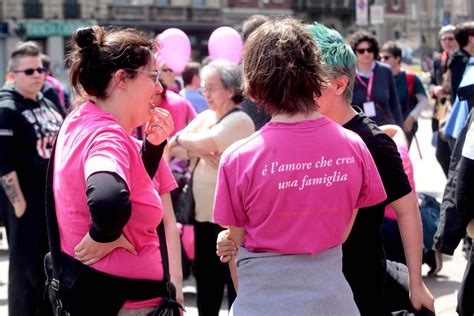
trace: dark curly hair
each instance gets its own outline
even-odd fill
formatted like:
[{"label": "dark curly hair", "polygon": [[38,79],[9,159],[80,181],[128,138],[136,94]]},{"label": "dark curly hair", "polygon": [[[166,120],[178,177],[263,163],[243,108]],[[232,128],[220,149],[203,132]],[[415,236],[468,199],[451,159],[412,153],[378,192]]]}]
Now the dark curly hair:
[{"label": "dark curly hair", "polygon": [[378,60],[379,58],[379,43],[376,37],[371,33],[364,31],[357,31],[351,36],[350,41],[350,45],[353,51],[356,52],[355,50],[360,43],[365,41],[369,43],[374,50],[374,58]]},{"label": "dark curly hair", "polygon": [[306,30],[302,24],[294,19],[288,18],[281,20],[268,21],[250,34],[244,49],[242,65],[244,74],[243,88],[246,95],[255,101],[256,105],[271,115],[282,113],[293,115],[299,113],[309,113],[317,109],[314,97],[321,96],[321,91],[327,84],[319,50],[311,34]]},{"label": "dark curly hair", "polygon": [[125,70],[130,78],[134,78],[138,75],[134,70],[148,64],[152,58],[156,45],[154,42],[146,39],[136,29],[107,29],[103,27],[95,26],[79,28],[74,34],[71,41],[73,48],[67,59],[70,66],[70,82],[76,93],[81,96],[85,94],[101,99],[108,98],[107,91],[113,73],[121,69]]}]

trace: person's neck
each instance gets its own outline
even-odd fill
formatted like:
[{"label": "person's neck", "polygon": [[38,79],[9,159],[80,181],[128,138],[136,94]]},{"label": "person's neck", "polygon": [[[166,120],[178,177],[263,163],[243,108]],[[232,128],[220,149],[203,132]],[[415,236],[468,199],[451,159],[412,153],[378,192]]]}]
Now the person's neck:
[{"label": "person's neck", "polygon": [[185,88],[185,89],[193,91],[198,91],[200,87],[198,86],[194,86],[196,85],[188,84],[190,85],[186,85]]},{"label": "person's neck", "polygon": [[102,100],[97,99],[93,101],[99,108],[108,113],[112,115],[115,119],[127,132],[127,133],[131,133],[134,127],[129,115],[130,114],[123,110],[126,108],[125,102],[120,102],[119,98],[109,97],[108,99]]},{"label": "person's neck", "polygon": [[15,90],[22,96],[26,99],[29,99],[34,101],[38,101],[38,92],[34,93],[30,93],[26,91],[19,90],[17,86],[15,86]]},{"label": "person's neck", "polygon": [[394,76],[398,76],[396,75],[400,74],[401,70],[401,66],[398,64],[396,65],[394,65],[391,70],[392,70],[393,77]]},{"label": "person's neck", "polygon": [[462,48],[472,56],[470,57],[474,56],[474,44],[469,44],[465,46]]},{"label": "person's neck", "polygon": [[369,62],[371,63],[358,63],[357,67],[359,70],[360,71],[364,73],[368,73],[371,69],[373,64],[373,62]]},{"label": "person's neck", "polygon": [[345,98],[341,96],[341,98],[337,100],[333,100],[330,105],[331,111],[325,114],[332,120],[336,123],[342,126],[343,125],[350,121],[353,117],[357,115],[357,113],[350,104]]},{"label": "person's neck", "polygon": [[235,107],[238,105],[233,102],[233,101],[230,100],[224,104],[218,109],[215,110],[217,120],[218,119],[220,119],[227,113]]},{"label": "person's neck", "polygon": [[290,123],[301,122],[299,121],[313,120],[321,117],[321,114],[317,111],[316,110],[309,113],[298,113],[293,115],[289,114],[284,114],[286,113],[272,115],[271,122]]}]

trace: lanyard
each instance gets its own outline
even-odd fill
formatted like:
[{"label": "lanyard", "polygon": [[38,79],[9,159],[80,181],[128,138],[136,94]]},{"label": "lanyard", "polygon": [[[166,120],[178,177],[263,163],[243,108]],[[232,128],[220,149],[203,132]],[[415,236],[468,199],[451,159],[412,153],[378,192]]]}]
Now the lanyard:
[{"label": "lanyard", "polygon": [[373,84],[373,78],[374,74],[373,70],[372,70],[370,75],[368,84],[368,86],[356,71],[356,77],[359,82],[366,88],[367,95],[366,97],[367,101],[371,101],[371,95]]}]

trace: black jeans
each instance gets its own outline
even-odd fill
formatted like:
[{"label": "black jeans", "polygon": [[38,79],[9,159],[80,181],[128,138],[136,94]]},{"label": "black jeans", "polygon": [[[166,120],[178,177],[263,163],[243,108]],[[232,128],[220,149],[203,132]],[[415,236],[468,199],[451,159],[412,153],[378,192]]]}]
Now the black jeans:
[{"label": "black jeans", "polygon": [[458,302],[457,311],[459,315],[464,316],[470,316],[474,314],[474,303],[473,299],[474,295],[474,246],[471,245],[470,253],[464,274],[460,289],[458,295]]},{"label": "black jeans", "polygon": [[435,152],[436,158],[440,165],[446,177],[448,177],[449,166],[450,162],[451,150],[449,143],[445,140],[438,134],[437,140],[436,143],[436,150]]},{"label": "black jeans", "polygon": [[46,223],[44,205],[44,198],[42,194],[31,195],[26,192],[24,192],[27,203],[27,208],[22,217],[17,218],[11,205],[6,208],[5,220],[5,224],[9,246],[9,273],[8,296],[9,316],[38,315],[51,315],[49,302],[43,298],[46,278],[43,266],[44,257],[48,250]]},{"label": "black jeans", "polygon": [[235,299],[236,293],[232,282],[228,265],[220,262],[219,258],[216,254],[216,244],[218,233],[224,229],[216,224],[208,222],[197,222],[194,224],[195,240],[195,274],[197,290],[197,303],[198,311],[200,316],[218,316],[224,292],[225,285],[227,285],[227,292],[229,309]]}]

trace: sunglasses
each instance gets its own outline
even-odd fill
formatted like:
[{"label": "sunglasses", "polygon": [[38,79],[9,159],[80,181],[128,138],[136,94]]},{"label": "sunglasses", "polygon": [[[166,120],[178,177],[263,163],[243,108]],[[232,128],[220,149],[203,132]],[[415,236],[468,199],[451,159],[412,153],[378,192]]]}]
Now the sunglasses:
[{"label": "sunglasses", "polygon": [[366,52],[370,53],[374,53],[374,48],[372,47],[368,47],[370,48],[359,48],[355,49],[358,54],[364,54]]},{"label": "sunglasses", "polygon": [[155,84],[159,84],[160,83],[159,81],[160,75],[160,71],[150,71],[142,69],[131,69],[125,68],[124,70],[136,72],[142,72],[148,74],[150,77],[155,83]]},{"label": "sunglasses", "polygon": [[37,74],[42,74],[46,72],[47,70],[48,69],[44,67],[41,67],[37,68],[30,68],[23,70],[17,70],[12,72],[17,73],[23,73],[28,76],[29,76],[33,75],[35,71],[39,73]]},{"label": "sunglasses", "polygon": [[394,56],[388,55],[382,55],[380,56],[381,60],[388,60]]}]

